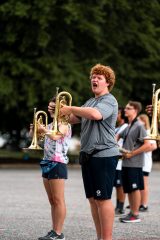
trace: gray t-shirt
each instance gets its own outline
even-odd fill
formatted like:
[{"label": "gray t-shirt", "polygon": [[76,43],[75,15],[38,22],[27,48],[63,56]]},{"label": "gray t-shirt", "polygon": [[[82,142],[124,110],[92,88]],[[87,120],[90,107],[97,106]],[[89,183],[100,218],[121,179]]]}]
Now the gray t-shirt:
[{"label": "gray t-shirt", "polygon": [[95,150],[101,150],[95,154],[94,155],[94,156],[99,157],[109,157],[119,155],[119,152],[117,143],[115,137],[115,126],[117,118],[118,110],[118,104],[116,100],[113,95],[109,93],[104,95],[97,98],[92,98],[87,101],[82,107],[92,107],[97,109],[102,115],[103,119],[101,120],[95,121],[97,120],[91,120],[84,118],[81,119],[81,150],[90,154]]},{"label": "gray t-shirt", "polygon": [[[123,148],[124,148],[131,151],[138,148],[142,146],[144,142],[144,137],[148,136],[147,135],[146,131],[143,125],[138,121],[137,121],[131,126],[130,130],[129,129],[130,126],[129,126],[122,132],[118,135],[121,137],[126,140],[123,144]],[[142,168],[144,163],[144,151],[143,153],[136,155],[133,157],[132,158],[123,160],[122,165],[124,167],[133,167]],[[127,131],[129,130],[129,132]],[[126,136],[126,139],[125,138]]]}]

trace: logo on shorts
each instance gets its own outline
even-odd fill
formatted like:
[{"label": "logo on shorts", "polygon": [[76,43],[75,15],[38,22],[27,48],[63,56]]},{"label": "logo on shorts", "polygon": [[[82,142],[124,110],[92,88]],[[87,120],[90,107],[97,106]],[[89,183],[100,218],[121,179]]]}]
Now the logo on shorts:
[{"label": "logo on shorts", "polygon": [[119,178],[118,180],[117,178],[117,184],[120,184],[121,183]]},{"label": "logo on shorts", "polygon": [[132,186],[133,189],[137,188],[137,184],[135,183],[133,183]]},{"label": "logo on shorts", "polygon": [[99,190],[97,190],[96,193],[97,196],[101,196],[101,191]]}]

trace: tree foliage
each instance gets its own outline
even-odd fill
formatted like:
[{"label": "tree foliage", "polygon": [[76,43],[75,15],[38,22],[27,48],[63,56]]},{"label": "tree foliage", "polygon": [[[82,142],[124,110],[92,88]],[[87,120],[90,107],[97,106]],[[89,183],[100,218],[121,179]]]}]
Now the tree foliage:
[{"label": "tree foliage", "polygon": [[1,119],[1,126],[2,130],[17,129],[23,129],[31,120],[34,107],[45,110],[49,99],[55,94],[56,85],[62,90],[69,91],[73,96],[73,104],[80,105],[91,96],[89,82],[89,72],[91,67],[96,63],[100,63],[110,65],[115,70],[117,81],[113,91],[120,105],[124,105],[129,99],[141,101],[144,106],[151,101],[152,87],[153,82],[158,83],[160,78],[159,68],[160,60],[160,29],[159,25],[160,17],[160,2],[157,0],[150,1],[130,0],[88,0],[87,2],[74,0],[31,0],[9,0],[0,2],[0,30],[1,34],[0,41],[0,91],[1,111],[3,115]]}]

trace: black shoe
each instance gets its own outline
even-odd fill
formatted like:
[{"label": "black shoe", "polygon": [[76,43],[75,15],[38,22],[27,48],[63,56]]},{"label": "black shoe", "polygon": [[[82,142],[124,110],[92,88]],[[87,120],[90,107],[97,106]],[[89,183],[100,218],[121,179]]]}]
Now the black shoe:
[{"label": "black shoe", "polygon": [[119,217],[120,222],[127,223],[136,223],[141,222],[141,218],[140,220],[139,215],[135,215],[130,212],[129,214],[124,217],[120,218]]},{"label": "black shoe", "polygon": [[121,216],[125,214],[125,213],[124,209],[122,209],[116,208],[115,211],[115,216]]},{"label": "black shoe", "polygon": [[48,237],[52,234],[53,230],[51,230],[51,231],[47,233],[48,234],[42,237],[39,237],[38,240],[43,240],[47,237]]},{"label": "black shoe", "polygon": [[50,235],[40,239],[43,240],[65,240],[64,234],[62,232],[59,236],[55,231],[52,231]]},{"label": "black shoe", "polygon": [[144,205],[140,205],[139,210],[139,211],[144,212],[148,211],[148,206],[145,207]]}]

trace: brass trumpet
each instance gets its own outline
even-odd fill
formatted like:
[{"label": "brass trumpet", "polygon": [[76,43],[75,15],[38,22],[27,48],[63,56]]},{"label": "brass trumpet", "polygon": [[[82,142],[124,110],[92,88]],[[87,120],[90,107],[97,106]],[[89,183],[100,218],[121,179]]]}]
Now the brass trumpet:
[{"label": "brass trumpet", "polygon": [[[38,131],[38,127],[40,124],[43,125],[45,125],[47,128],[48,122],[48,117],[46,112],[42,111],[41,110],[36,112],[36,108],[34,108],[33,126],[34,127],[32,140],[31,145],[27,148],[23,148],[23,150],[43,150],[38,144],[38,140],[43,142],[45,135],[40,133],[39,135]],[[44,117],[45,119],[45,124],[44,124],[43,119]]]},{"label": "brass trumpet", "polygon": [[56,100],[55,111],[53,121],[53,125],[52,130],[48,131],[47,134],[47,135],[51,135],[50,134],[54,136],[57,135],[62,135],[62,134],[59,130],[58,123],[68,124],[69,122],[69,116],[60,116],[60,108],[65,105],[70,106],[71,106],[72,102],[72,98],[71,94],[65,91],[63,91],[59,93],[58,94],[58,89],[60,88],[57,88]]},{"label": "brass trumpet", "polygon": [[153,109],[151,125],[151,129],[150,134],[145,138],[147,139],[151,139],[159,141],[160,139],[160,133],[158,129],[158,125],[160,122],[160,99],[158,99],[158,97],[160,93],[160,89],[159,89],[155,91],[156,84],[152,84],[153,88],[152,105]]}]

